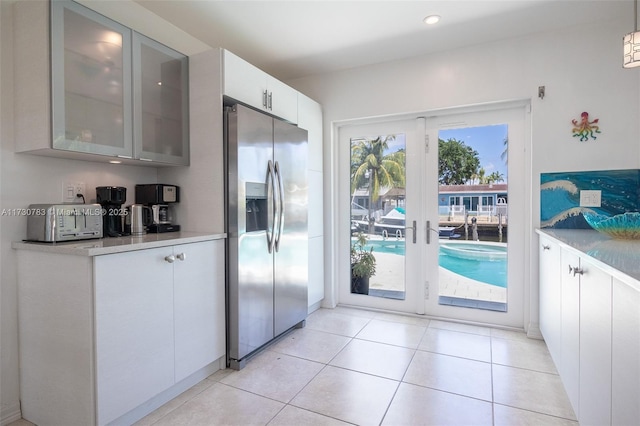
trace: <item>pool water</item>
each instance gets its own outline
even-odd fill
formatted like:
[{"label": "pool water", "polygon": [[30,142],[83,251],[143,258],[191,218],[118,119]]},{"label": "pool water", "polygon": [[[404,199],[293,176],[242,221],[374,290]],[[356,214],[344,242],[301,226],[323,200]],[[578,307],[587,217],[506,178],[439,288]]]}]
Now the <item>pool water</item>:
[{"label": "pool water", "polygon": [[[439,266],[452,272],[474,280],[505,288],[507,287],[507,252],[506,246],[472,243],[451,243],[441,242],[439,252]],[[405,256],[405,241],[385,240],[370,240],[366,247],[372,247],[374,252],[400,255]]]}]

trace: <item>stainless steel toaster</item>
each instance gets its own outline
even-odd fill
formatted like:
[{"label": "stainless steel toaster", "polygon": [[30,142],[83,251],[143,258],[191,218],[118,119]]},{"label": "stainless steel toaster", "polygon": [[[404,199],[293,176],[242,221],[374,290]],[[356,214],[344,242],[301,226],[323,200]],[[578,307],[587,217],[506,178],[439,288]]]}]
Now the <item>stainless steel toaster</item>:
[{"label": "stainless steel toaster", "polygon": [[103,222],[102,207],[98,204],[31,204],[28,209],[27,234],[27,241],[58,242],[97,238],[103,238]]}]

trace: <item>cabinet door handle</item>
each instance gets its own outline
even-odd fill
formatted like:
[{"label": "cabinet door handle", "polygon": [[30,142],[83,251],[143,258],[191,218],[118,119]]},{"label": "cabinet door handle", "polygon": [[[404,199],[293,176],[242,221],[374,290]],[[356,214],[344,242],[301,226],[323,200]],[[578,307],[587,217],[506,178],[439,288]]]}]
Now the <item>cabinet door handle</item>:
[{"label": "cabinet door handle", "polygon": [[181,261],[184,261],[186,258],[186,254],[184,253],[180,253],[175,256]]},{"label": "cabinet door handle", "polygon": [[272,110],[272,92],[269,92],[268,99],[268,109],[271,110]]},{"label": "cabinet door handle", "polygon": [[550,250],[550,246],[548,245],[542,245],[543,250]]},{"label": "cabinet door handle", "polygon": [[175,260],[176,259],[174,255],[169,255],[164,258],[165,261],[169,263],[173,263]]},{"label": "cabinet door handle", "polygon": [[574,278],[577,275],[582,275],[584,274],[584,270],[578,267],[579,266],[573,267],[570,264],[569,266],[569,274],[573,273]]},{"label": "cabinet door handle", "polygon": [[268,107],[267,98],[268,100],[268,91],[265,89],[263,92],[263,107],[266,108]]}]

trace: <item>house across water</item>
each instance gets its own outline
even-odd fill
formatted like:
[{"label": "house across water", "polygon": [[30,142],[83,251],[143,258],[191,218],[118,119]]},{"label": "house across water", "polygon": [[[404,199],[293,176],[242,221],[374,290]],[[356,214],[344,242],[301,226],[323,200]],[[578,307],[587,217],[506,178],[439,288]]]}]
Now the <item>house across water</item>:
[{"label": "house across water", "polygon": [[477,217],[478,222],[498,222],[501,217],[503,223],[506,223],[508,198],[507,197],[507,184],[474,184],[472,185],[443,185],[439,186],[439,196],[438,203],[440,222],[464,222],[465,216]]},{"label": "house across water", "polygon": [[[508,203],[507,192],[508,184],[471,184],[469,185],[443,185],[439,186],[438,205],[440,230],[449,230],[451,235],[470,235],[470,227],[475,222],[481,239],[506,241],[507,218],[507,210]],[[404,216],[405,196],[403,188],[382,188],[380,198],[369,208],[369,200],[367,188],[360,188],[352,193],[352,231],[357,232],[362,231],[366,232],[369,228],[368,221],[370,210],[374,221],[372,230],[377,234],[382,234],[384,230],[390,236],[395,236],[398,231],[404,233]]]}]

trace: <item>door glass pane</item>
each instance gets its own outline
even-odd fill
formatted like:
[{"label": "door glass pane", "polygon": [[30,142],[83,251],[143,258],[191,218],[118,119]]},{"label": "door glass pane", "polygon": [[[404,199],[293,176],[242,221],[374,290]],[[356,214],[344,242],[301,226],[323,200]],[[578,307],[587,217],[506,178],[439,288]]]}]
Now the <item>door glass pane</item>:
[{"label": "door glass pane", "polygon": [[109,27],[88,19],[69,9],[64,9],[64,84],[65,140],[118,147],[125,147],[124,128],[123,55],[123,36]]},{"label": "door glass pane", "polygon": [[179,157],[183,155],[183,125],[184,107],[186,106],[183,101],[186,89],[183,84],[186,67],[186,57],[175,57],[178,55],[170,55],[143,42],[140,47],[141,75],[142,141],[143,151]]},{"label": "door glass pane", "polygon": [[439,304],[507,312],[507,236],[508,223],[507,208],[507,167],[508,125],[497,125],[440,130],[439,135],[439,253]]},{"label": "door glass pane", "polygon": [[351,219],[351,293],[396,299],[405,299],[405,266],[406,162],[406,134],[394,134],[392,135],[372,135],[350,139]]}]

